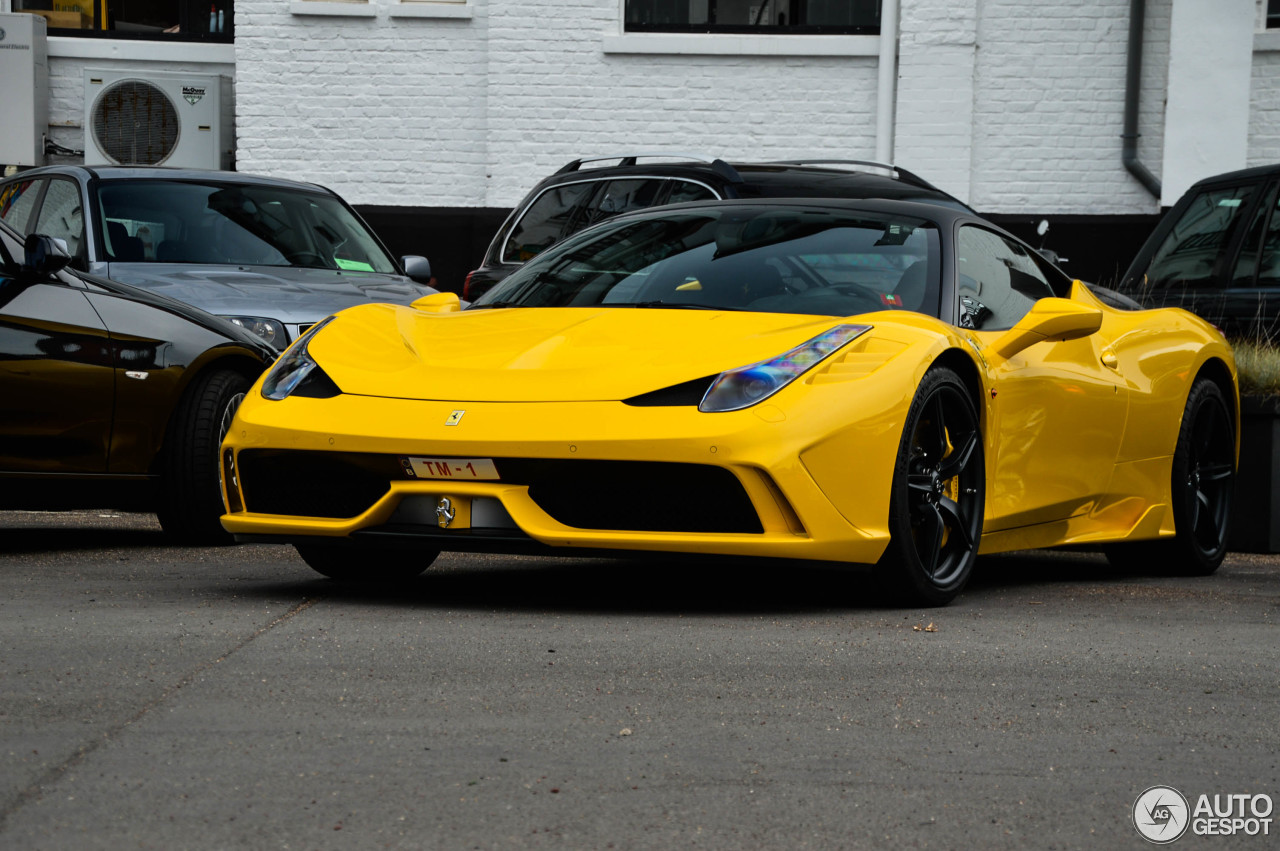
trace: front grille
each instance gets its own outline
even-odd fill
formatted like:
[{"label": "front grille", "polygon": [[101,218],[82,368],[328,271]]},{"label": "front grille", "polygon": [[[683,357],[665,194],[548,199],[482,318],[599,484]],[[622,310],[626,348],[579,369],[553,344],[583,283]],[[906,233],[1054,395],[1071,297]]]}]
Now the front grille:
[{"label": "front grille", "polygon": [[256,449],[239,452],[239,478],[246,510],[257,513],[334,518],[354,517],[364,512],[390,489],[390,481],[405,477],[396,456],[378,454]]},{"label": "front grille", "polygon": [[[494,458],[502,482],[527,485],[533,501],[560,523],[574,528],[626,531],[761,533],[763,529],[743,486],[731,472],[720,467],[683,463]],[[387,492],[392,481],[410,479],[398,455],[281,450],[243,450],[239,456],[239,479],[248,512],[335,518],[360,515]]]}]

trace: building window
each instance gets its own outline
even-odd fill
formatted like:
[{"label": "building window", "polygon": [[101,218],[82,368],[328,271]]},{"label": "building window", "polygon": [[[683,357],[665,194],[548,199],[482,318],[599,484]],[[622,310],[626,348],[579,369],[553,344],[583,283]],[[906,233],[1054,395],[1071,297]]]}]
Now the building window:
[{"label": "building window", "polygon": [[708,33],[863,34],[876,35],[880,29],[880,0],[625,0],[625,30],[629,32]]},{"label": "building window", "polygon": [[1280,0],[1268,0],[1266,7],[1266,15],[1265,26],[1267,29],[1280,28]]},{"label": "building window", "polygon": [[119,39],[156,39],[186,41],[233,42],[233,0],[13,0],[13,11],[42,15],[47,19],[50,35],[93,37]]}]

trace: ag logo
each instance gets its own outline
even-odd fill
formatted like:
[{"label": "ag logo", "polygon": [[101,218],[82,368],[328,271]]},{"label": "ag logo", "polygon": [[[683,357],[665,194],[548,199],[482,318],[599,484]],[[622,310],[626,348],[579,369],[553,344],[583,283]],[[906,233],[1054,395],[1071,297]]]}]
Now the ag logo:
[{"label": "ag logo", "polygon": [[1190,812],[1186,798],[1174,788],[1166,786],[1153,786],[1142,792],[1134,802],[1132,815],[1134,826],[1143,838],[1155,844],[1169,844],[1180,838],[1186,831],[1190,821]]}]

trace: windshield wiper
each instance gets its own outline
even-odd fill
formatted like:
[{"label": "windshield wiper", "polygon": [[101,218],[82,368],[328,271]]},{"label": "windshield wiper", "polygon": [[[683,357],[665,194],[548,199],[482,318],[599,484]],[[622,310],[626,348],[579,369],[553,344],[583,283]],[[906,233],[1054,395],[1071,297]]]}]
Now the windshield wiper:
[{"label": "windshield wiper", "polygon": [[606,304],[601,306],[610,306],[644,308],[656,308],[687,309],[721,311],[739,311],[743,308],[684,302],[669,302],[661,300],[652,300],[641,302]]},{"label": "windshield wiper", "polygon": [[485,309],[491,309],[515,307],[524,307],[525,305],[519,302],[511,301],[500,301],[502,300],[479,304],[473,303],[467,307],[468,310]]}]

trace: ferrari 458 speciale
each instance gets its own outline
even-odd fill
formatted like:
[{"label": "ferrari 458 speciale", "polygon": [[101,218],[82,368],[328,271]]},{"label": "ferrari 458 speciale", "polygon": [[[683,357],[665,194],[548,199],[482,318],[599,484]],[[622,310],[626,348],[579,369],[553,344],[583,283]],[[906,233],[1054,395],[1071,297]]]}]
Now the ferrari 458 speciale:
[{"label": "ferrari 458 speciale", "polygon": [[878,583],[901,600],[937,605],[960,593],[979,553],[1068,545],[1100,546],[1111,558],[1184,573],[1210,573],[1223,560],[1237,450],[1238,395],[1232,351],[1216,329],[1181,309],[1130,311],[1109,307],[1014,237],[965,212],[909,201],[767,201],[695,203],[629,214],[577,234],[535,258],[464,311],[453,294],[431,295],[410,306],[366,305],[327,318],[291,347],[245,398],[223,445],[224,526],[240,540],[287,541],[320,573],[343,580],[390,581],[416,576],[442,551],[709,554],[871,565]]}]

